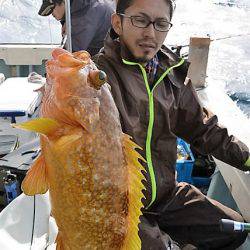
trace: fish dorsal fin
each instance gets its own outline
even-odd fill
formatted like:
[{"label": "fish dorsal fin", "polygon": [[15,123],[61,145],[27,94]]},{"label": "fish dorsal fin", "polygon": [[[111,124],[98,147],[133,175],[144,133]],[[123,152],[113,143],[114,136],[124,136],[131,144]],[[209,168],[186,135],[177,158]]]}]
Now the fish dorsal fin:
[{"label": "fish dorsal fin", "polygon": [[128,135],[124,134],[123,141],[123,145],[125,153],[125,156],[127,164],[128,174],[129,172],[128,181],[129,185],[128,192],[128,198],[129,202],[128,211],[128,229],[127,233],[122,250],[141,250],[141,241],[138,234],[139,228],[140,219],[139,218],[142,213],[141,210],[143,206],[142,201],[143,196],[142,190],[146,188],[144,186],[141,181],[146,179],[141,172],[146,170],[144,168],[138,161],[138,159],[145,161],[141,155],[134,148],[141,148],[136,144],[134,143]]},{"label": "fish dorsal fin", "polygon": [[46,167],[45,160],[42,154],[36,160],[29,171],[28,171],[24,180],[22,183],[22,189],[25,194],[31,196],[37,194],[43,194],[47,192],[48,188],[48,183],[46,173]]},{"label": "fish dorsal fin", "polygon": [[31,131],[46,135],[48,135],[52,133],[58,129],[59,127],[60,129],[60,125],[56,120],[49,118],[39,118],[37,119],[29,120],[29,121],[22,123],[16,124],[12,124],[13,127]]}]

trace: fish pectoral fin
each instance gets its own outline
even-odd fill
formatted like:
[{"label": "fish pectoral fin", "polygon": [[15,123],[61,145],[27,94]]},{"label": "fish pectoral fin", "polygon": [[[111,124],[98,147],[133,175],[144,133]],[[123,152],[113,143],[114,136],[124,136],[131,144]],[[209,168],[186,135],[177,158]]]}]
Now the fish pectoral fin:
[{"label": "fish pectoral fin", "polygon": [[45,160],[43,155],[40,155],[36,160],[32,166],[27,173],[25,178],[22,183],[22,188],[23,192],[27,195],[32,196],[36,194],[43,194],[47,192],[48,188],[48,182],[46,174],[46,167]]},{"label": "fish pectoral fin", "polygon": [[142,172],[145,171],[144,167],[139,163],[138,159],[144,160],[136,150],[135,152],[135,148],[141,148],[136,144],[134,143],[128,135],[124,134],[123,141],[123,147],[125,155],[125,159],[127,164],[129,185],[128,188],[128,202],[129,200],[128,209],[128,229],[126,237],[123,245],[122,250],[131,250],[129,249],[137,250],[141,250],[141,241],[139,235],[138,235],[140,219],[139,218],[142,213],[141,210],[143,206],[142,202],[142,198],[144,198],[142,191],[145,188],[141,181],[146,179],[145,178]]},{"label": "fish pectoral fin", "polygon": [[49,118],[39,118],[37,119],[29,120],[29,121],[22,123],[17,124],[13,124],[11,125],[15,128],[18,128],[35,132],[46,135],[48,135],[52,133],[60,127],[60,125],[56,120]]},{"label": "fish pectoral fin", "polygon": [[53,146],[54,152],[56,152],[60,155],[64,153],[64,152],[68,152],[72,146],[73,145],[80,139],[82,138],[82,132],[78,132],[78,133],[63,136],[59,139],[57,141]]}]

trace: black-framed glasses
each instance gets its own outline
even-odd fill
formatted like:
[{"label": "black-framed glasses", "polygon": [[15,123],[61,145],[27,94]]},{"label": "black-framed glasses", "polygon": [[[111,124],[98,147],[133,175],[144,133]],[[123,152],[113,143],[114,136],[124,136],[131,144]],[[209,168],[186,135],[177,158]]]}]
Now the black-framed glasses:
[{"label": "black-framed glasses", "polygon": [[119,15],[123,17],[128,18],[130,19],[133,26],[140,28],[146,28],[151,24],[153,24],[154,29],[160,32],[165,32],[169,31],[173,24],[164,19],[159,18],[154,21],[151,21],[148,17],[144,16],[131,16],[120,13],[116,13]]}]

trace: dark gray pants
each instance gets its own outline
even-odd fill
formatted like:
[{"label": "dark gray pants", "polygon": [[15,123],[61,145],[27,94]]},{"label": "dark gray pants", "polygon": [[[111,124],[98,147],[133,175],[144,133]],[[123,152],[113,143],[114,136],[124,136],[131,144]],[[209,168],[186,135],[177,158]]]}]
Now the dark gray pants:
[{"label": "dark gray pants", "polygon": [[246,233],[224,233],[220,231],[219,224],[219,220],[223,218],[238,221],[243,221],[242,216],[238,213],[216,201],[207,197],[201,193],[198,189],[191,185],[186,183],[179,183],[176,188],[171,198],[165,204],[161,203],[152,209],[153,211],[146,211],[142,217],[141,221],[139,234],[142,240],[142,250],[153,250],[188,249],[235,249],[245,242],[247,235]]}]

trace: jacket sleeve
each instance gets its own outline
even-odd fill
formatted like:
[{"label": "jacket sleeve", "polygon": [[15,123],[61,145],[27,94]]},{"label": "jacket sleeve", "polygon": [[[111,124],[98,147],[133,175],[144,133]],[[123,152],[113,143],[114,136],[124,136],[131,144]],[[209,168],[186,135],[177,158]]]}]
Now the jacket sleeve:
[{"label": "jacket sleeve", "polygon": [[227,129],[218,124],[218,118],[200,105],[198,97],[192,85],[191,80],[187,85],[183,87],[179,101],[176,130],[176,135],[182,138],[192,145],[198,152],[205,154],[210,154],[218,159],[239,169],[245,171],[250,170],[244,165],[249,156],[249,150],[245,144],[232,135],[229,136]]},{"label": "jacket sleeve", "polygon": [[91,8],[85,15],[81,17],[72,17],[72,33],[73,47],[73,51],[86,50],[89,46],[99,28],[100,22],[100,15],[95,14],[95,8]]}]

